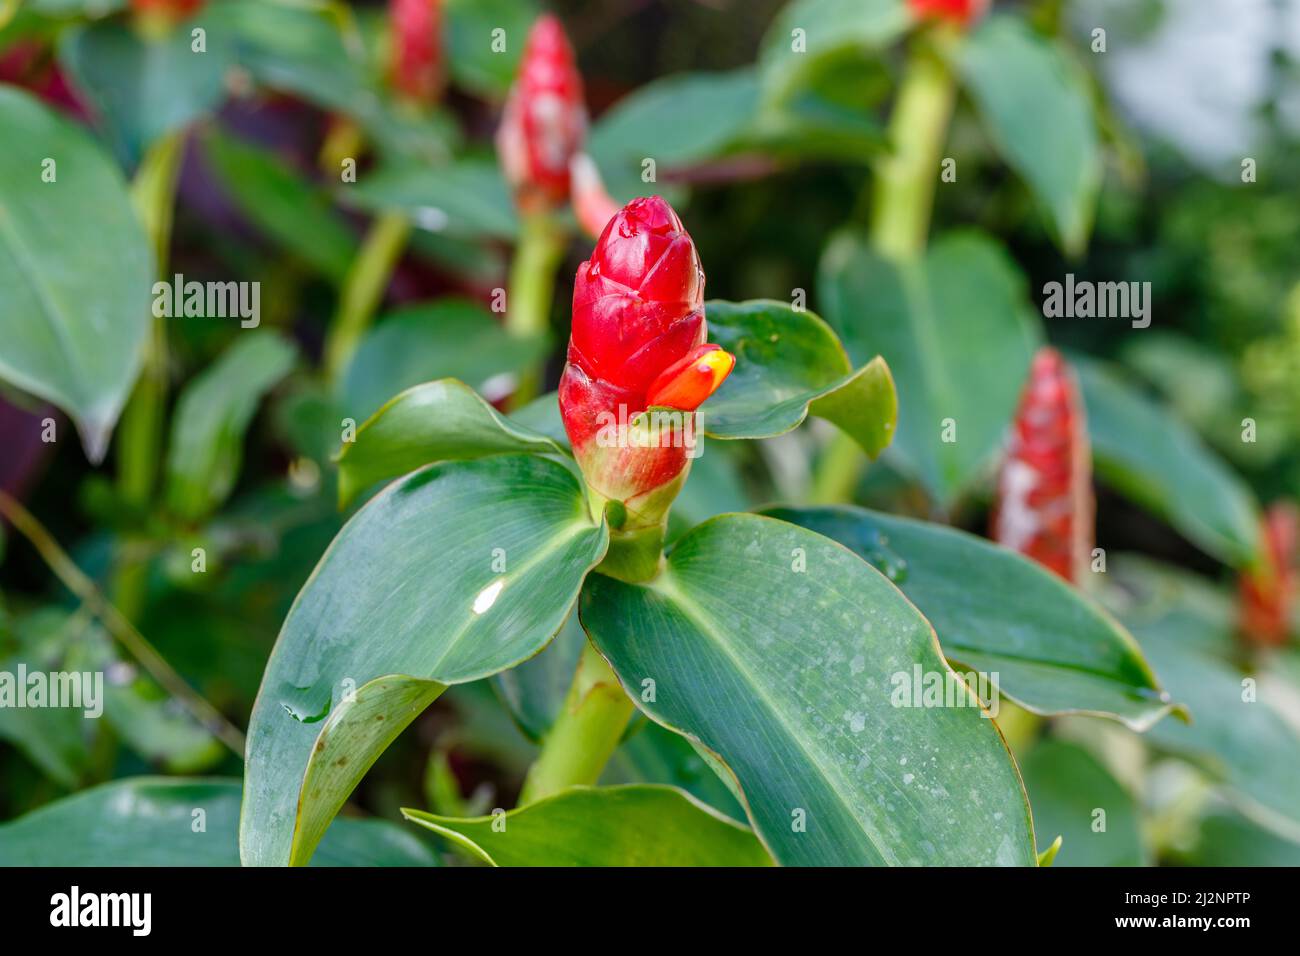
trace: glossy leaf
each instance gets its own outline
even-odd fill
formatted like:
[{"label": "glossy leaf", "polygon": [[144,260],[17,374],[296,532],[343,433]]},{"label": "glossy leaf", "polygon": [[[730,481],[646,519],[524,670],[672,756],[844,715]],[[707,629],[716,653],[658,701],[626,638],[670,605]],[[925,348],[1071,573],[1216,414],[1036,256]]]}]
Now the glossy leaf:
[{"label": "glossy leaf", "polygon": [[358,493],[376,482],[403,475],[431,462],[452,459],[467,459],[512,452],[561,453],[563,449],[550,439],[503,416],[467,386],[452,378],[413,387],[394,397],[357,430],[355,442],[345,443],[339,458],[339,501],[345,507]]},{"label": "glossy leaf", "polygon": [[147,37],[122,19],[104,20],[72,29],[61,43],[60,58],[80,94],[93,106],[128,165],[135,165],[151,143],[166,133],[182,128],[219,105],[225,95],[224,74],[233,57],[233,49],[224,31],[200,17],[192,24],[206,29],[205,52],[193,52],[190,27],[186,24],[159,37]]},{"label": "glossy leaf", "polygon": [[[143,776],[114,781],[67,797],[0,826],[0,866],[124,867],[129,866],[184,867],[239,866],[237,831],[240,802],[240,780],[224,778],[171,778]],[[378,820],[340,819],[325,838],[314,862],[323,866],[432,866],[438,864],[433,851],[391,822]]]},{"label": "glossy leaf", "polygon": [[574,787],[505,814],[503,820],[492,816],[464,819],[438,816],[405,808],[402,814],[409,820],[449,839],[470,855],[494,866],[768,866],[772,861],[751,830],[720,815],[676,788],[652,785],[627,785],[601,788]]},{"label": "glossy leaf", "polygon": [[454,236],[514,239],[519,228],[512,198],[504,180],[494,164],[476,160],[463,160],[453,165],[433,166],[426,164],[392,164],[367,173],[355,184],[345,187],[340,194],[343,200],[359,208],[375,212],[401,210],[418,228]]},{"label": "glossy leaf", "polygon": [[994,14],[975,28],[960,49],[959,70],[990,134],[1009,164],[1023,177],[1047,214],[1066,252],[1076,255],[1082,252],[1091,226],[1102,174],[1102,162],[1088,76],[1058,45],[1035,32],[1017,18]]},{"label": "glossy leaf", "polygon": [[[1040,841],[1060,835],[1063,842],[1054,859],[1053,866],[1119,867],[1145,865],[1145,855],[1141,839],[1136,801],[1095,757],[1078,745],[1053,738],[1036,743],[1020,762]],[[1104,820],[1104,829],[1096,829],[1097,820]],[[1105,812],[1104,819],[1096,815],[1097,809]]]},{"label": "glossy leaf", "polygon": [[978,233],[952,233],[933,242],[922,263],[898,266],[873,251],[864,233],[841,232],[828,246],[819,268],[818,293],[827,321],[839,333],[852,360],[859,364],[879,354],[890,366],[900,398],[898,432],[890,454],[898,454],[940,503],[948,506],[990,462],[1014,414],[1027,370],[1041,333],[1027,302],[1023,277],[1000,246]]},{"label": "glossy leaf", "polygon": [[658,783],[678,787],[726,816],[739,821],[746,820],[745,811],[728,785],[728,781],[721,777],[687,739],[643,717],[638,726],[630,730],[602,774],[600,782],[605,785],[632,783]]},{"label": "glossy leaf", "polygon": [[575,674],[582,651],[587,639],[578,621],[576,610],[569,617],[553,641],[537,656],[495,676],[492,681],[500,697],[521,729],[531,740],[540,741],[553,724],[560,711]]},{"label": "glossy leaf", "polygon": [[737,357],[733,371],[714,396],[702,408],[702,424],[706,434],[720,439],[765,438],[789,432],[811,413],[831,421],[847,433],[873,458],[891,443],[899,408],[889,367],[877,357],[854,369],[831,328],[815,315],[772,300],[755,300],[741,303],[713,301],[706,304],[710,339]]},{"label": "glossy leaf", "polygon": [[578,481],[560,464],[535,456],[500,456],[433,465],[395,483],[369,502],[340,531],[293,605],[267,666],[250,725],[240,849],[246,864],[277,865],[306,862],[326,819],[393,738],[447,684],[478,680],[519,663],[541,650],[563,624],[586,572],[604,556],[608,531],[591,523]]},{"label": "glossy leaf", "polygon": [[379,320],[361,342],[344,376],[343,404],[346,415],[359,422],[367,419],[397,392],[437,379],[455,377],[481,392],[487,384],[495,387],[498,397],[510,389],[500,381],[544,358],[547,344],[542,337],[527,338],[509,335],[485,308],[469,300],[450,298],[403,308]]},{"label": "glossy leaf", "polygon": [[808,528],[844,544],[890,577],[935,627],[941,646],[954,667],[999,675],[999,691],[1040,715],[1076,713],[1115,717],[1137,730],[1145,729],[1168,713],[1171,706],[1132,636],[1100,607],[1052,573],[1020,555],[978,537],[940,525],[850,507],[772,508],[767,514]]},{"label": "glossy leaf", "polygon": [[765,96],[774,101],[783,101],[794,94],[809,71],[813,70],[820,60],[851,50],[873,51],[882,49],[900,37],[912,25],[912,16],[904,0],[794,0],[780,11],[763,39],[759,62]]},{"label": "glossy leaf", "polygon": [[[949,675],[930,625],[887,579],[847,549],[803,528],[756,515],[725,515],[700,525],[677,543],[660,575],[648,585],[631,585],[594,573],[584,587],[580,604],[582,623],[643,711],[662,725],[697,740],[734,774],[752,824],[779,863],[804,865],[957,864],[1036,864],[1029,811],[1016,769],[997,732],[962,684],[949,707],[907,707],[898,687],[910,683],[913,668]],[[645,701],[646,680],[653,681],[654,700]]]},{"label": "glossy leaf", "polygon": [[276,333],[267,331],[243,332],[223,355],[188,384],[179,398],[173,422],[166,469],[166,492],[168,507],[181,518],[194,521],[206,516],[229,495],[239,475],[245,432],[263,396],[291,370],[296,360],[296,347]]},{"label": "glossy leaf", "polygon": [[1077,366],[1085,404],[1096,473],[1101,480],[1165,520],[1209,554],[1238,567],[1253,562],[1258,552],[1259,509],[1248,487],[1184,424],[1107,368],[1093,361],[1078,361]]},{"label": "glossy leaf", "polygon": [[356,252],[357,243],[351,231],[333,209],[325,194],[299,172],[265,149],[210,129],[203,138],[207,157],[224,186],[245,216],[282,246],[291,250],[325,276],[337,282],[343,279]]},{"label": "glossy leaf", "polygon": [[[0,86],[0,125],[6,132],[6,146],[0,150],[0,379],[59,406],[76,421],[88,458],[97,463],[104,455],[110,434],[139,371],[150,315],[151,253],[120,173],[85,132],[20,90]],[[53,183],[41,180],[47,168],[57,177]]]}]

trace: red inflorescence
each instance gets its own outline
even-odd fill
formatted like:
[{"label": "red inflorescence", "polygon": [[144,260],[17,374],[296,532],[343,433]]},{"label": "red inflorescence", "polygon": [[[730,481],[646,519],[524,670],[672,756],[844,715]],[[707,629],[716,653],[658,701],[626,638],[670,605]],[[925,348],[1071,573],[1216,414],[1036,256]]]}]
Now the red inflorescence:
[{"label": "red inflorescence", "polygon": [[544,15],[532,27],[524,50],[519,74],[511,90],[497,136],[497,146],[506,178],[514,188],[519,206],[526,211],[549,208],[566,203],[570,192],[570,163],[583,145],[587,120],[582,84],[571,46],[557,17]]},{"label": "red inflorescence", "polygon": [[909,0],[909,5],[916,16],[926,19],[942,19],[966,25],[981,17],[987,11],[991,0]]},{"label": "red inflorescence", "polygon": [[997,501],[992,520],[992,536],[996,541],[1031,558],[1071,582],[1079,583],[1087,569],[1094,531],[1094,506],[1091,488],[1091,461],[1084,416],[1077,384],[1071,371],[1058,351],[1045,347],[1035,355],[998,480]]},{"label": "red inflorescence", "polygon": [[1263,563],[1260,568],[1241,577],[1239,588],[1240,627],[1244,636],[1253,643],[1269,646],[1280,646],[1286,643],[1291,629],[1291,617],[1300,588],[1300,568],[1297,563],[1300,540],[1300,512],[1289,501],[1272,505],[1265,516],[1262,529],[1264,546]]},{"label": "red inflorescence", "polygon": [[437,100],[443,88],[444,76],[442,49],[442,0],[389,0],[389,19],[391,42],[391,56],[390,75],[393,88],[408,99],[418,103],[431,103]]},{"label": "red inflorescence", "polygon": [[694,244],[671,206],[659,197],[633,199],[606,224],[590,259],[579,267],[574,287],[572,333],[560,389],[560,403],[565,427],[588,482],[605,497],[628,502],[664,486],[683,473],[688,451],[678,440],[645,447],[600,440],[598,433],[612,424],[628,422],[654,404],[692,413],[718,386],[731,370],[734,359],[718,347],[704,345],[707,332],[703,306],[704,275]]}]

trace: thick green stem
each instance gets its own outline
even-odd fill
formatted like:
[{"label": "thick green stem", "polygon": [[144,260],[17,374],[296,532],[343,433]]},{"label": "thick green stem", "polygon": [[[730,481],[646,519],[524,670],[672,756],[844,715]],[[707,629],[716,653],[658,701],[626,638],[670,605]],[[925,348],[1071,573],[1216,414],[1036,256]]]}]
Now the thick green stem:
[{"label": "thick green stem", "polygon": [[527,774],[519,801],[521,806],[554,794],[570,786],[595,784],[619,742],[635,707],[606,661],[589,642],[585,646],[573,681],[560,714],[547,736],[540,755]]},{"label": "thick green stem", "polygon": [[[955,82],[941,50],[958,39],[952,28],[938,24],[918,37],[911,48],[888,129],[889,152],[874,168],[870,230],[871,243],[879,253],[896,261],[911,261],[923,255],[930,223],[935,190],[941,171],[942,153],[956,95]],[[837,503],[851,500],[866,460],[851,438],[838,432],[824,451],[812,492],[815,503]]]},{"label": "thick green stem", "polygon": [[[552,217],[544,212],[523,216],[521,237],[512,262],[507,293],[505,327],[511,335],[521,338],[534,338],[545,335],[549,330],[555,275],[564,252],[564,234]],[[523,373],[510,403],[513,408],[522,407],[538,395],[543,370],[534,368]]]},{"label": "thick green stem", "polygon": [[405,249],[411,230],[411,224],[404,214],[388,211],[375,219],[349,271],[340,294],[339,306],[326,339],[324,356],[326,372],[332,381],[340,378],[373,319],[374,313],[380,303],[392,272]]}]

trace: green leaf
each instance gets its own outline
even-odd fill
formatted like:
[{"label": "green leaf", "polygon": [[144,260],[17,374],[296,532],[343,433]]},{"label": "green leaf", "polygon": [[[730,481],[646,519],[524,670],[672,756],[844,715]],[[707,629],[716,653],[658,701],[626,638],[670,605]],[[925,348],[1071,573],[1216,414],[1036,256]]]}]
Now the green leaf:
[{"label": "green leaf", "polygon": [[[124,20],[116,19],[90,23],[68,31],[60,46],[60,59],[80,93],[94,107],[127,165],[134,166],[149,145],[166,133],[182,128],[219,105],[225,96],[225,72],[233,57],[233,46],[225,32],[201,15],[158,37],[146,37]],[[206,52],[192,51],[192,26],[204,26]]]},{"label": "green leaf", "polygon": [[636,728],[629,732],[611,759],[600,779],[602,785],[633,783],[658,783],[678,787],[732,819],[739,820],[747,819],[744,810],[727,783],[686,738],[642,718]]},{"label": "green leaf", "polygon": [[1178,865],[1205,867],[1300,867],[1300,840],[1288,840],[1265,828],[1258,826],[1245,817],[1226,809],[1217,809],[1200,821],[1193,846],[1186,849],[1174,848]]},{"label": "green leaf", "polygon": [[961,48],[958,67],[994,141],[1009,164],[1021,175],[1047,213],[1064,249],[1071,255],[1080,254],[1085,246],[1102,178],[1102,162],[1088,78],[1082,68],[1056,43],[1037,34],[1018,18],[1006,15],[992,15],[974,29]]},{"label": "green leaf", "polygon": [[291,250],[323,275],[336,282],[343,279],[356,252],[357,244],[352,233],[334,211],[324,192],[269,151],[211,129],[204,136],[206,154],[223,185],[245,215],[279,244]]},{"label": "green leaf", "polygon": [[494,377],[516,373],[545,358],[546,342],[542,337],[525,338],[510,335],[486,309],[469,299],[451,298],[405,307],[383,318],[366,334],[348,366],[343,383],[344,414],[363,422],[398,392],[435,379],[456,378],[479,390]]},{"label": "green leaf", "polygon": [[[118,867],[129,866],[185,867],[239,866],[237,827],[240,804],[240,780],[208,777],[183,779],[143,776],[114,781],[67,797],[0,826],[0,866]],[[314,862],[323,866],[432,866],[438,863],[432,851],[393,823],[379,820],[340,819],[324,840]]]},{"label": "green leaf", "polygon": [[239,473],[244,435],[262,397],[291,370],[297,358],[294,345],[270,330],[242,334],[238,340],[212,365],[189,382],[179,397],[173,422],[167,462],[166,489],[168,507],[180,517],[194,522],[206,516],[230,494]]},{"label": "green leaf", "polygon": [[[0,127],[6,131],[6,146],[0,150],[0,354],[0,379],[59,406],[75,420],[88,456],[96,464],[102,459],[111,433],[140,368],[143,346],[150,322],[149,297],[152,256],[120,173],[84,131],[13,87],[0,87]],[[44,182],[41,175],[47,167],[56,173],[56,182]]]},{"label": "green leaf", "polygon": [[[944,864],[1036,864],[1032,825],[1017,771],[999,735],[964,685],[957,683],[954,707],[903,707],[914,665],[949,678],[931,626],[887,579],[846,549],[801,527],[754,515],[725,515],[703,523],[679,541],[660,575],[648,585],[630,585],[596,573],[587,580],[580,603],[582,623],[640,707],[655,721],[697,741],[734,775],[754,828],[779,863],[807,865]],[[654,686],[654,700],[646,701],[646,686]]]},{"label": "green leaf", "polygon": [[403,212],[417,227],[454,236],[478,238],[514,239],[520,227],[510,192],[496,165],[488,161],[462,160],[452,165],[433,166],[423,163],[390,164],[362,175],[356,184],[341,187],[339,198],[359,208],[374,212],[397,210]]},{"label": "green leaf", "polygon": [[1096,474],[1104,482],[1169,523],[1205,552],[1239,568],[1256,560],[1259,548],[1259,509],[1248,487],[1185,425],[1109,369],[1096,362],[1078,359],[1075,363],[1084,399]]},{"label": "green leaf", "polygon": [[445,685],[476,680],[513,666],[539,652],[561,627],[587,571],[602,559],[607,543],[607,528],[592,524],[579,483],[563,465],[535,456],[500,456],[434,465],[397,482],[369,502],[340,531],[293,605],[267,666],[250,725],[240,849],[246,864],[275,865],[306,862],[326,821],[389,742]]},{"label": "green leaf", "polygon": [[540,741],[551,727],[559,714],[576,670],[586,639],[575,610],[569,617],[553,641],[537,656],[495,676],[492,680],[499,695],[520,728],[531,740]]},{"label": "green leaf", "polygon": [[437,816],[417,810],[403,809],[405,818],[449,839],[472,856],[494,866],[771,866],[771,860],[751,830],[731,821],[677,788],[654,785],[626,785],[600,788],[574,787],[507,813],[502,817],[457,818]]},{"label": "green leaf", "polygon": [[358,429],[355,442],[345,443],[339,458],[339,493],[341,506],[346,506],[358,493],[374,483],[410,472],[426,464],[447,459],[467,459],[507,453],[563,454],[563,449],[549,438],[503,416],[464,383],[450,378],[413,387],[393,398]]},{"label": "green leaf", "polygon": [[[1145,865],[1136,801],[1092,755],[1078,745],[1048,738],[1036,744],[1020,762],[1025,784],[1033,808],[1036,829],[1041,834],[1060,834],[1062,843],[1053,865],[1062,866],[1116,867]],[[1095,830],[1097,809],[1105,811],[1104,830]]]},{"label": "green leaf", "polygon": [[656,162],[656,175],[719,156],[741,135],[754,116],[758,100],[757,81],[753,70],[747,68],[723,73],[686,73],[661,78],[641,87],[617,102],[593,127],[587,149],[595,161],[612,196],[621,203],[645,193],[647,186],[642,179],[644,159],[651,158]]},{"label": "green leaf", "polygon": [[[528,32],[539,12],[537,3],[532,0],[447,0],[447,49],[451,74],[455,82],[469,91],[487,98],[504,99],[516,75]],[[505,49],[500,51],[493,49],[493,32],[496,28],[504,30]]]},{"label": "green leaf", "polygon": [[1052,573],[1020,555],[972,535],[941,525],[891,516],[854,507],[772,508],[764,513],[807,528],[838,541],[885,573],[930,621],[952,666],[997,675],[999,691],[1035,713],[1053,715],[1074,713],[1114,717],[1136,730],[1145,730],[1172,709],[1133,637],[1100,607]]},{"label": "green leaf", "polygon": [[839,333],[852,360],[860,363],[878,354],[890,365],[900,397],[898,431],[891,453],[897,453],[942,505],[949,506],[989,462],[1014,414],[1030,360],[1042,333],[1028,304],[1023,277],[1002,248],[990,238],[971,232],[952,233],[933,242],[923,262],[898,266],[873,251],[865,234],[844,231],[828,245],[819,268],[818,290],[828,323]]},{"label": "green leaf", "polygon": [[856,441],[873,459],[890,444],[899,408],[889,367],[878,356],[855,370],[833,331],[818,316],[769,299],[737,303],[714,301],[705,304],[711,340],[736,356],[735,368],[719,390],[702,408],[702,426],[709,436],[728,439],[765,438],[789,432],[811,413],[834,423]]},{"label": "green leaf", "polygon": [[759,63],[765,98],[778,103],[789,98],[800,88],[808,74],[816,69],[819,61],[851,51],[875,52],[881,50],[903,35],[912,26],[912,17],[904,0],[794,0],[781,10],[766,33],[761,45]]}]

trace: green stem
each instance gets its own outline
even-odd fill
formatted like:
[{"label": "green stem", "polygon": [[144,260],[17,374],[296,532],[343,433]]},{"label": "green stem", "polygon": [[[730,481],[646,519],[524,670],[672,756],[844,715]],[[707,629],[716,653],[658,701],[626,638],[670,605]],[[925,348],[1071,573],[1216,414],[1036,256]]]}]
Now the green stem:
[{"label": "green stem", "polygon": [[325,345],[325,368],[330,380],[336,380],[341,376],[373,319],[374,312],[380,303],[392,272],[405,249],[412,227],[404,214],[386,211],[375,219],[349,271],[340,294],[339,307],[330,328]]},{"label": "green stem", "polygon": [[592,645],[587,642],[561,712],[546,738],[540,755],[527,774],[519,801],[521,806],[554,794],[570,786],[595,784],[619,742],[635,707],[606,661]]},{"label": "green stem", "polygon": [[[524,215],[520,240],[511,265],[507,294],[505,327],[512,336],[528,339],[546,335],[550,327],[550,317],[556,271],[564,254],[564,234],[553,219],[546,213]],[[522,374],[511,401],[511,407],[522,407],[538,395],[542,375],[540,368],[533,368]]]},{"label": "green stem", "polygon": [[[894,261],[912,261],[924,253],[946,136],[956,96],[955,80],[945,61],[944,48],[957,42],[958,36],[952,28],[939,24],[919,36],[911,48],[888,128],[889,153],[875,165],[869,235],[874,249]],[[866,460],[851,438],[838,432],[824,451],[811,494],[817,504],[851,501]]]}]

